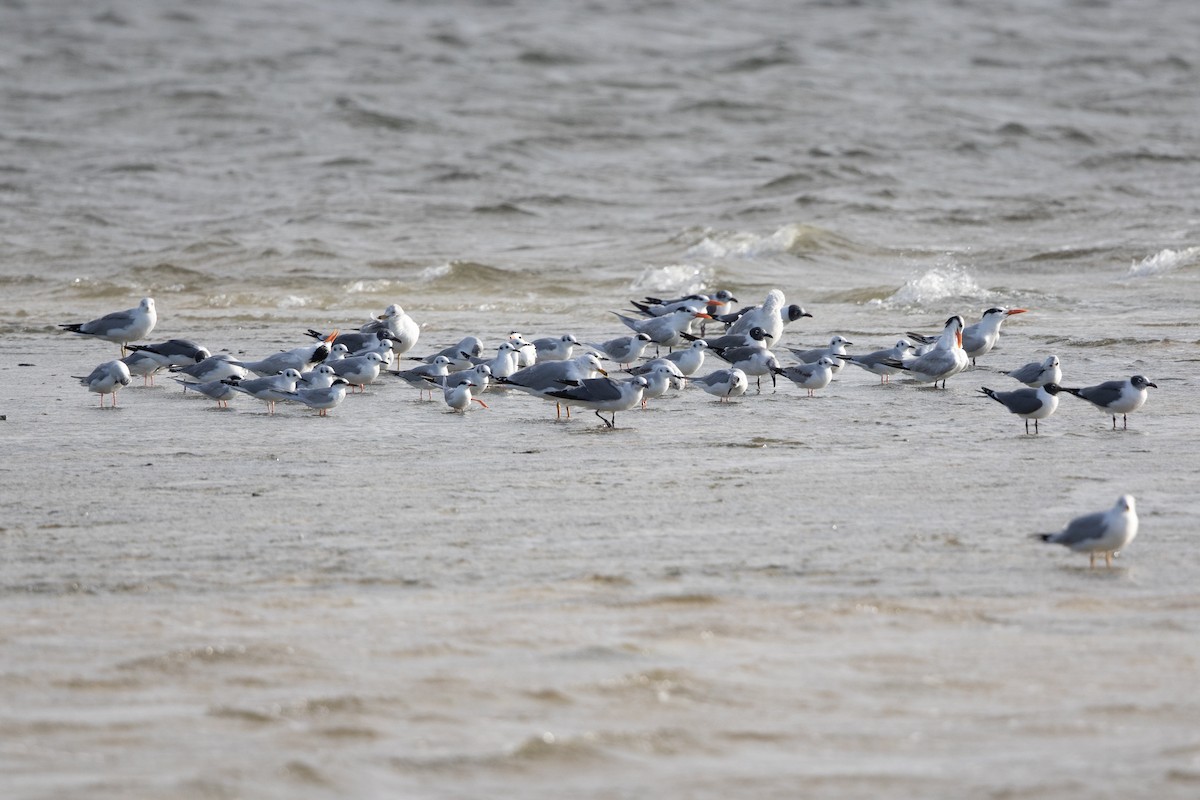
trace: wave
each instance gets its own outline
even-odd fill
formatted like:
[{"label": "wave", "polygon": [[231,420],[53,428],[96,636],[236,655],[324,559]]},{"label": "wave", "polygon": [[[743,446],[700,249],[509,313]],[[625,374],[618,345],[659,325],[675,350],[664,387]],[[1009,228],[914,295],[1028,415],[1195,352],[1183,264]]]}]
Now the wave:
[{"label": "wave", "polygon": [[802,256],[822,252],[837,252],[858,253],[864,249],[852,241],[822,228],[798,223],[786,225],[770,234],[765,235],[741,231],[704,231],[704,237],[687,249],[685,256],[691,258],[736,258],[753,259],[784,255]]},{"label": "wave", "polygon": [[1132,264],[1126,277],[1144,277],[1162,275],[1184,268],[1200,264],[1200,247],[1191,247],[1180,250],[1165,249]]},{"label": "wave", "polygon": [[684,263],[655,267],[647,267],[629,286],[629,291],[676,295],[687,295],[701,292],[711,284],[715,276],[713,268],[691,263]]},{"label": "wave", "polygon": [[994,297],[993,293],[982,288],[965,267],[954,264],[932,268],[908,280],[888,297],[874,299],[869,302],[891,308],[904,307],[924,307],[943,304],[950,300],[986,301]]}]

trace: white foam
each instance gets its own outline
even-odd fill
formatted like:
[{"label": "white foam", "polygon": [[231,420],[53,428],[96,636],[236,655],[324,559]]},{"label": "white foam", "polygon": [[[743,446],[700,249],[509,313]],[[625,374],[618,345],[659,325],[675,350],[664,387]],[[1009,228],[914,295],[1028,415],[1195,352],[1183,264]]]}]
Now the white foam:
[{"label": "white foam", "polygon": [[1175,271],[1180,268],[1194,265],[1200,262],[1200,247],[1192,247],[1181,250],[1164,249],[1153,255],[1131,265],[1127,277],[1143,277],[1160,275]]},{"label": "white foam", "polygon": [[347,294],[364,293],[382,293],[390,290],[394,282],[386,279],[378,279],[376,280],[357,280],[344,285],[343,289]]},{"label": "white foam", "polygon": [[452,264],[448,262],[440,265],[425,268],[418,274],[418,280],[422,282],[431,282],[450,274],[453,268]]},{"label": "white foam", "polygon": [[688,258],[699,258],[714,259],[734,257],[739,258],[759,258],[790,253],[802,237],[811,229],[791,223],[766,236],[749,232],[733,231],[716,231],[708,233],[702,240],[688,249],[685,254]]},{"label": "white foam", "polygon": [[991,297],[992,293],[984,290],[964,267],[954,264],[932,268],[910,279],[888,298],[870,301],[875,304],[891,307],[920,306],[929,306],[941,304],[948,300],[963,298],[982,301]]},{"label": "white foam", "polygon": [[649,267],[643,270],[640,276],[631,283],[629,291],[662,293],[686,295],[702,291],[713,277],[711,268],[700,265],[683,263],[658,267]]}]

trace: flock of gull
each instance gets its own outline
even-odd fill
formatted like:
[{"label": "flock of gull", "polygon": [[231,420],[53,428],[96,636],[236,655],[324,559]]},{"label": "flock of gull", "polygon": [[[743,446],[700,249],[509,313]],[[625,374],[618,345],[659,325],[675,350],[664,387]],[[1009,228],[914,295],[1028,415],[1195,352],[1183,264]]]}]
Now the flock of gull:
[{"label": "flock of gull", "polygon": [[[941,386],[994,349],[1004,321],[1026,309],[997,307],[986,310],[979,321],[968,326],[961,315],[951,316],[936,336],[909,332],[889,348],[861,354],[846,351],[854,343],[836,334],[825,347],[806,350],[787,348],[797,363],[783,365],[771,349],[780,345],[786,326],[810,314],[775,289],[760,304],[733,309],[737,299],[728,291],[666,299],[648,297],[631,303],[631,314],[613,312],[629,332],[602,342],[581,342],[572,334],[529,341],[516,332],[500,343],[494,356],[485,355],[483,342],[474,336],[418,358],[406,355],[417,345],[421,327],[397,304],[350,332],[309,330],[310,343],[253,361],[217,354],[186,338],[141,345],[158,323],[154,299],[145,297],[136,308],[115,312],[88,322],[60,325],[64,330],[118,344],[123,357],[101,364],[79,381],[104,401],[137,377],[151,384],[156,373],[167,369],[176,382],[225,406],[240,393],[263,401],[272,415],[278,402],[300,403],[325,415],[343,402],[348,392],[394,376],[431,397],[440,389],[446,404],[458,413],[486,403],[478,396],[487,391],[517,390],[555,403],[558,416],[574,407],[590,409],[611,429],[617,414],[691,384],[725,403],[748,392],[752,378],[760,392],[762,380],[783,377],[811,395],[827,387],[847,363],[876,375],[883,383],[900,374],[921,383]],[[1063,387],[1059,358],[1052,355],[1004,373],[1026,386],[1008,391],[982,387],[979,391],[1025,421],[1025,432],[1056,412],[1061,392],[1079,397],[1127,427],[1129,414],[1141,408],[1153,383],[1143,375],[1077,388]],[[1137,519],[1133,496],[1123,495],[1110,511],[1078,517],[1059,533],[1040,536],[1079,551],[1110,558],[1137,535]],[[711,354],[722,365],[700,375]],[[621,381],[609,374],[613,365],[630,375]]]}]

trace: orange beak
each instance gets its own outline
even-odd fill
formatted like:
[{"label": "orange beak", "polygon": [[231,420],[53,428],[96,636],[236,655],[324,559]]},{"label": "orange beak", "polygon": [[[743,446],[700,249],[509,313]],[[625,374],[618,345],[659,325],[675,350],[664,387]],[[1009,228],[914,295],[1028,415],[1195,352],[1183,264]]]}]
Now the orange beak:
[{"label": "orange beak", "polygon": [[1019,308],[1011,309],[1008,311],[1006,316],[1010,316],[1016,314],[1027,313],[1027,309]]},{"label": "orange beak", "polygon": [[956,342],[958,347],[961,348],[962,346],[962,331],[956,331]]},{"label": "orange beak", "polygon": [[603,376],[608,376],[607,370],[601,369],[599,370],[598,370],[600,374],[605,375]]},{"label": "orange beak", "polygon": [[695,318],[699,318],[714,319],[711,315],[702,312],[694,314]]},{"label": "orange beak", "polygon": [[324,340],[326,343],[330,343],[334,341],[339,334],[339,331],[335,329],[334,331],[327,336]]}]

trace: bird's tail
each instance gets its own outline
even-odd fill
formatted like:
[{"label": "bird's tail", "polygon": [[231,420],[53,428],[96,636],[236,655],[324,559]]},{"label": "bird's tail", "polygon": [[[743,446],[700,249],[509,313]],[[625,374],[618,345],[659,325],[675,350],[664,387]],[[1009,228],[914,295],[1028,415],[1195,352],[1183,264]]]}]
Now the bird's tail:
[{"label": "bird's tail", "polygon": [[1084,399],[1081,392],[1081,388],[1077,387],[1073,388],[1067,387],[1060,387],[1060,391],[1066,392],[1082,399]]},{"label": "bird's tail", "polygon": [[66,331],[70,332],[81,333],[81,330],[83,323],[74,323],[70,324],[60,324],[59,327]]},{"label": "bird's tail", "polygon": [[321,340],[325,339],[326,335],[317,331],[309,328],[305,334],[315,339]]},{"label": "bird's tail", "polygon": [[1029,534],[1029,538],[1037,540],[1044,542],[1049,542],[1055,534],[1045,533],[1032,533],[1034,534]]},{"label": "bird's tail", "polygon": [[987,387],[981,387],[979,391],[983,394],[992,399],[998,401],[995,391]]}]

